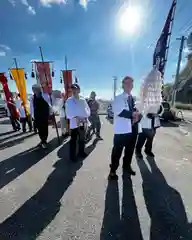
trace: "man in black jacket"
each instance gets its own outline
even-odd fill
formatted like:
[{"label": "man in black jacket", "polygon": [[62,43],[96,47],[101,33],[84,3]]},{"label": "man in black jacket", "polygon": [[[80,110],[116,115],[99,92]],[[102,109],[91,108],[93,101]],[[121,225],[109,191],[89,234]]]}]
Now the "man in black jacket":
[{"label": "man in black jacket", "polygon": [[33,88],[34,92],[33,102],[33,106],[34,116],[36,127],[38,131],[39,136],[41,140],[40,144],[38,145],[45,149],[47,147],[48,129],[49,111],[49,104],[45,100],[42,95],[40,86],[36,85],[37,86]]}]

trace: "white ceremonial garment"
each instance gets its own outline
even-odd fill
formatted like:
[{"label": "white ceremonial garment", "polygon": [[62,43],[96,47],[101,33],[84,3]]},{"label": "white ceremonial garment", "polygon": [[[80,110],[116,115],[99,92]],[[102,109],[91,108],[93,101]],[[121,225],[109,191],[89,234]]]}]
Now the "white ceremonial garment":
[{"label": "white ceremonial garment", "polygon": [[31,96],[30,101],[30,114],[33,119],[34,117],[34,105],[33,104],[34,96]]},{"label": "white ceremonial garment", "polygon": [[[143,116],[140,122],[142,128],[145,129],[152,129],[152,119],[148,118],[147,116]],[[160,125],[160,120],[158,116],[154,118],[154,128],[156,128],[160,127],[161,123]]]},{"label": "white ceremonial garment", "polygon": [[[121,134],[132,133],[132,120],[130,119],[125,118],[117,116],[124,110],[130,111],[129,110],[128,98],[128,94],[124,93],[120,94],[121,95],[116,96],[112,104],[112,107],[114,115],[114,121],[113,125],[114,129],[114,134]],[[140,123],[138,123],[138,131],[140,132],[142,131]]]},{"label": "white ceremonial garment", "polygon": [[75,117],[79,117],[86,118],[88,120],[89,115],[90,117],[90,109],[86,101],[83,97],[81,97],[78,99],[77,99],[72,96],[73,97],[71,97],[67,99],[65,107],[66,107],[66,115],[68,120],[69,118],[70,122],[70,129],[74,129],[78,127],[78,125],[77,121]]},{"label": "white ceremonial garment", "polygon": [[14,102],[16,103],[16,107],[18,110],[20,118],[26,118],[27,117],[26,114],[24,106],[22,104],[22,100],[20,99],[18,99]]}]

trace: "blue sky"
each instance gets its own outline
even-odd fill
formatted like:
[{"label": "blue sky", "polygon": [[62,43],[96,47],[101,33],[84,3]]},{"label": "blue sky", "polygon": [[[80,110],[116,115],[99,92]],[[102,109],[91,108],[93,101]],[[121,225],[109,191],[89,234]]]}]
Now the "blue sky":
[{"label": "blue sky", "polygon": [[[119,23],[120,10],[124,4],[130,3],[130,1],[120,0],[65,0],[0,0],[0,7],[1,11],[0,20],[0,71],[7,72],[7,69],[13,66],[13,57],[17,57],[18,62],[20,67],[24,67],[27,72],[31,73],[31,65],[30,61],[33,59],[40,59],[40,55],[38,46],[42,46],[44,53],[45,60],[53,60],[55,63],[56,77],[53,81],[54,89],[64,89],[59,80],[60,70],[64,68],[64,58],[67,54],[69,67],[76,69],[75,74],[79,79],[83,94],[88,95],[91,90],[95,90],[103,98],[112,98],[112,76],[118,76],[118,88],[120,91],[120,80],[125,75],[130,75],[134,77],[135,83],[134,94],[138,94],[141,79],[151,70],[153,53],[156,42],[159,37],[172,1],[172,0],[131,0],[132,5],[139,6],[141,10],[141,23],[136,32],[132,36],[120,30]],[[178,55],[179,41],[174,40],[183,34],[187,35],[192,29],[192,20],[191,16],[192,0],[178,0],[176,15],[165,77],[165,81],[171,81],[172,77],[176,70],[176,64]],[[34,80],[29,77],[27,81],[27,87],[29,93]],[[10,81],[10,88],[15,91],[15,83]]]}]

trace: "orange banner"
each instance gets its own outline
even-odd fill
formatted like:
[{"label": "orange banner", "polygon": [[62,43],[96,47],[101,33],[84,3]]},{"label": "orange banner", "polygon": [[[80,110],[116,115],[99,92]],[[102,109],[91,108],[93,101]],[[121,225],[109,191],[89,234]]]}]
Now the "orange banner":
[{"label": "orange banner", "polygon": [[72,70],[66,70],[64,71],[63,72],[64,85],[65,89],[65,97],[66,99],[70,97],[71,95],[72,97],[72,91],[71,87],[72,83]]},{"label": "orange banner", "polygon": [[36,66],[37,77],[40,85],[41,85],[42,88],[44,93],[51,93],[52,91],[52,79],[50,67],[50,63],[48,62],[35,62]]}]

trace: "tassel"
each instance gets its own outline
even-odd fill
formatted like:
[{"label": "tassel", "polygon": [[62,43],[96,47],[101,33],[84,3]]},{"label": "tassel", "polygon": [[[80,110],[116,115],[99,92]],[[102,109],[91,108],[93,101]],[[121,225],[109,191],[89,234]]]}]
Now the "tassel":
[{"label": "tassel", "polygon": [[54,77],[55,76],[54,71],[54,66],[52,62],[52,77]]},{"label": "tassel", "polygon": [[27,81],[27,73],[25,73],[25,78]]},{"label": "tassel", "polygon": [[32,63],[32,67],[31,78],[35,78],[34,67],[34,63]]},{"label": "tassel", "polygon": [[78,80],[76,76],[75,77],[75,82],[77,85],[78,81]]},{"label": "tassel", "polygon": [[63,81],[62,76],[62,71],[60,71],[60,83],[62,84]]}]

